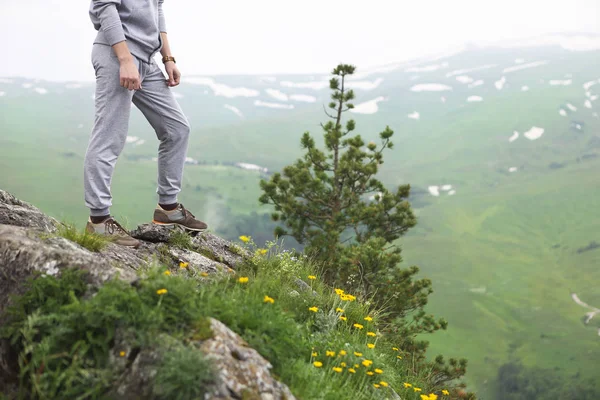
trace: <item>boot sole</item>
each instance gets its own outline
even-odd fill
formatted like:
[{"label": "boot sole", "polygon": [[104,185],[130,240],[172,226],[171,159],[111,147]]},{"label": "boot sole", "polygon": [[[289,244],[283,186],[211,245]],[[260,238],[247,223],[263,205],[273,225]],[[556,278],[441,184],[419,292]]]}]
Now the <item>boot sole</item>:
[{"label": "boot sole", "polygon": [[159,225],[169,227],[174,227],[176,226],[184,229],[185,230],[195,232],[203,232],[208,228],[200,229],[194,229],[178,223],[166,223],[160,222],[153,220],[152,223],[156,225]]}]

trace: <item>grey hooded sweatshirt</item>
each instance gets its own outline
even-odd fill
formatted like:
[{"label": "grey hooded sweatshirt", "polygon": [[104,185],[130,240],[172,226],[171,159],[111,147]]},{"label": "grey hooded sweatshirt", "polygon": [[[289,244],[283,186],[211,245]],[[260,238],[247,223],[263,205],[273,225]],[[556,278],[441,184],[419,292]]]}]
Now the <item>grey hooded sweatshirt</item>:
[{"label": "grey hooded sweatshirt", "polygon": [[166,32],[166,25],[162,6],[165,0],[92,0],[89,11],[90,17],[98,33],[94,43],[112,46],[125,40],[132,55],[150,64],[152,58],[162,47],[162,40],[159,32]]}]

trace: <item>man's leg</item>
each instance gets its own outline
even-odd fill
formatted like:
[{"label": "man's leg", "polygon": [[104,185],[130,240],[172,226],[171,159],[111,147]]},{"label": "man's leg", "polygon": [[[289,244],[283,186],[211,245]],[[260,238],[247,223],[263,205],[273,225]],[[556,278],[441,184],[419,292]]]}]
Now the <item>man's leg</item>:
[{"label": "man's leg", "polygon": [[177,195],[181,190],[184,164],[187,152],[188,140],[190,132],[190,126],[173,94],[167,85],[165,76],[155,63],[143,67],[147,70],[142,83],[143,89],[135,93],[132,101],[153,127],[160,142],[158,154],[158,186],[157,191],[159,198],[159,204],[168,205],[177,203]]},{"label": "man's leg", "polygon": [[190,127],[188,122],[173,94],[167,85],[165,76],[155,63],[143,66],[147,69],[143,82],[143,90],[136,92],[133,99],[134,104],[140,109],[154,129],[160,142],[158,158],[158,183],[159,207],[155,208],[153,222],[165,225],[177,225],[191,231],[203,231],[208,227],[204,222],[200,221],[182,205],[177,203],[177,196],[181,190],[183,172],[190,131]]},{"label": "man's leg", "polygon": [[90,211],[92,217],[107,217],[110,213],[109,209],[112,204],[112,198],[110,189],[113,172],[117,159],[124,147],[127,135],[132,99],[134,92],[120,86],[120,66],[119,62],[110,46],[97,44],[93,46],[92,61],[96,74],[95,111],[95,121],[85,158],[84,169],[85,202]]}]

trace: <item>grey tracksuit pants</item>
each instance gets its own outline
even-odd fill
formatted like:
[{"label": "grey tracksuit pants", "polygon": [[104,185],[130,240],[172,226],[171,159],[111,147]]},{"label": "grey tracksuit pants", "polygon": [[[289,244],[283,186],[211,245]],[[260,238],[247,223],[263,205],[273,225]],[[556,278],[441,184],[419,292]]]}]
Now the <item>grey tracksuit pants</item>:
[{"label": "grey tracksuit pants", "polygon": [[155,131],[160,142],[158,153],[158,198],[160,204],[171,204],[177,202],[177,195],[180,191],[190,129],[189,124],[173,94],[167,85],[165,76],[153,60],[150,64],[134,57],[142,82],[142,90],[132,91],[120,86],[120,64],[112,48],[106,45],[93,44],[92,61],[96,76],[95,109],[95,120],[84,163],[85,202],[93,217],[109,215],[112,202],[110,187],[115,164],[126,142],[132,101],[144,115]]}]

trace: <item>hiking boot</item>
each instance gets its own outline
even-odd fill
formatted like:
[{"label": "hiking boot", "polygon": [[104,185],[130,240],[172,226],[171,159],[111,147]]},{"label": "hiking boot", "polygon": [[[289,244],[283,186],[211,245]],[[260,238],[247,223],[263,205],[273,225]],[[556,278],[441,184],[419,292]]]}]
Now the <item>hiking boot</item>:
[{"label": "hiking boot", "polygon": [[108,219],[98,224],[94,224],[89,220],[86,227],[86,231],[106,236],[110,241],[118,245],[135,248],[138,248],[141,243],[139,240],[133,238],[129,234],[113,217],[109,217]]},{"label": "hiking boot", "polygon": [[154,214],[153,223],[158,225],[173,226],[179,226],[190,231],[200,232],[207,229],[207,224],[196,219],[194,215],[190,212],[180,203],[177,208],[171,211],[164,210],[159,206],[155,209]]}]

